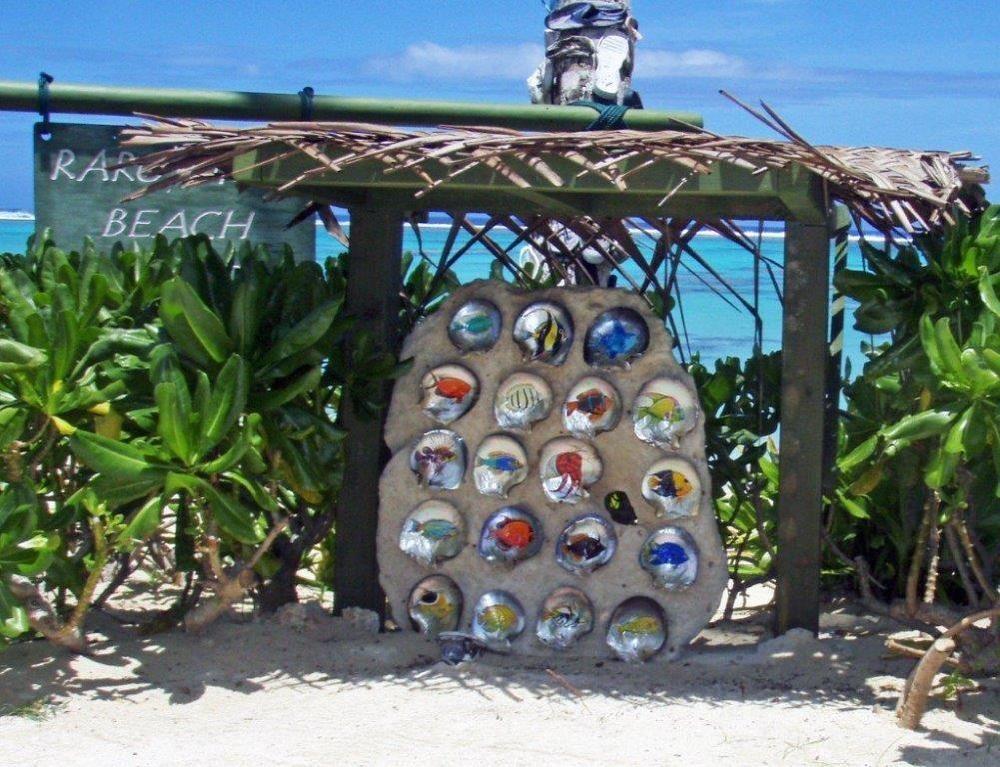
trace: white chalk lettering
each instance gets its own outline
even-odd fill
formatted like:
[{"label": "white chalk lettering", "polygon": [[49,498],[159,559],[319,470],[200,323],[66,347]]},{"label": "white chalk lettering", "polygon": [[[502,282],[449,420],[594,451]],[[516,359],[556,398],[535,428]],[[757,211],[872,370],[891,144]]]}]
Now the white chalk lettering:
[{"label": "white chalk lettering", "polygon": [[188,236],[188,229],[186,223],[186,215],[184,210],[180,210],[168,219],[166,223],[158,229],[158,233],[166,235],[169,230],[176,230],[177,234],[173,236],[185,237]]},{"label": "white chalk lettering", "polygon": [[107,168],[107,159],[106,152],[103,148],[91,161],[77,178],[77,182],[85,180],[89,173],[96,172],[101,174],[101,180],[107,182],[110,178]]},{"label": "white chalk lettering", "polygon": [[150,184],[155,182],[162,178],[162,174],[156,174],[152,176],[147,175],[142,167],[136,167],[136,180],[141,183]]},{"label": "white chalk lettering", "polygon": [[[207,210],[199,214],[192,220],[189,231],[191,235],[199,234],[198,228],[202,220],[210,216],[222,217],[224,215],[222,211]],[[215,235],[209,235],[209,239],[215,239]]]},{"label": "white chalk lettering", "polygon": [[243,240],[248,238],[253,221],[255,216],[255,212],[250,212],[248,219],[242,224],[232,222],[234,211],[230,210],[226,214],[225,220],[220,235],[220,239],[225,239],[228,235],[228,230],[232,228],[237,230],[242,229],[242,233],[238,238]]},{"label": "white chalk lettering", "polygon": [[75,154],[72,149],[64,148],[59,150],[50,177],[50,181],[55,181],[61,174],[74,181],[75,177],[69,168],[75,161]]},{"label": "white chalk lettering", "polygon": [[[114,171],[111,180],[112,183],[117,183],[121,176],[130,181],[136,180],[129,173],[128,168],[124,167],[117,167]],[[121,151],[118,156],[117,165],[131,164],[136,160],[136,156],[132,152]]]},{"label": "white chalk lettering", "polygon": [[114,208],[110,213],[101,237],[117,237],[122,235],[126,228],[127,211],[123,208]]},{"label": "white chalk lettering", "polygon": [[159,209],[140,209],[136,214],[128,235],[129,238],[145,238],[153,236],[148,232],[139,232],[138,229],[141,226],[148,226],[152,224],[152,221],[144,219],[145,216],[159,213]]}]

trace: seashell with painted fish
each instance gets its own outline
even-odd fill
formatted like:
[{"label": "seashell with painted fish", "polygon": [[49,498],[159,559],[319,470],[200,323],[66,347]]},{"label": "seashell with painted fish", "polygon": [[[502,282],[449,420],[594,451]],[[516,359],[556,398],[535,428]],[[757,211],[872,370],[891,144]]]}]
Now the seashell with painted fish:
[{"label": "seashell with painted fish", "polygon": [[675,379],[661,376],[644,385],[634,402],[632,412],[635,434],[640,440],[665,449],[678,447],[680,439],[696,427],[698,419],[699,409],[695,395],[686,385]]},{"label": "seashell with painted fish", "polygon": [[408,614],[415,629],[426,635],[434,637],[443,631],[455,631],[460,621],[463,603],[462,593],[456,583],[450,578],[444,575],[437,574],[426,577],[414,586],[408,600]]},{"label": "seashell with painted fish", "polygon": [[525,614],[522,605],[514,595],[502,590],[495,590],[483,594],[476,604],[472,619],[472,633],[475,638],[483,642],[492,649],[506,649],[525,629]]},{"label": "seashell with painted fish", "polygon": [[640,566],[651,575],[655,584],[669,590],[679,590],[690,586],[697,578],[699,556],[697,546],[692,536],[686,531],[678,527],[668,526],[652,532],[647,538],[640,549],[639,558]]},{"label": "seashell with painted fish", "polygon": [[658,516],[670,519],[690,518],[697,514],[702,496],[701,482],[696,468],[688,460],[678,457],[669,457],[653,463],[642,479],[642,495],[656,510]]},{"label": "seashell with painted fish", "polygon": [[502,434],[494,434],[485,438],[477,449],[473,465],[473,477],[478,491],[484,495],[505,498],[512,487],[524,481],[528,474],[528,459],[525,450],[517,440],[510,436]]},{"label": "seashell with painted fish", "polygon": [[560,587],[551,593],[543,602],[536,625],[536,635],[540,642],[555,649],[565,649],[593,630],[595,620],[593,607],[588,597],[579,589],[571,587]]},{"label": "seashell with painted fish", "polygon": [[556,560],[563,568],[578,574],[590,573],[608,563],[614,555],[617,545],[617,536],[612,525],[598,514],[586,514],[571,521],[563,531],[557,541],[555,554]]},{"label": "seashell with painted fish", "polygon": [[409,556],[426,565],[430,566],[458,555],[465,544],[465,526],[464,519],[458,509],[448,502],[433,499],[421,503],[408,514],[403,523],[399,539],[400,549]]},{"label": "seashell with painted fish", "polygon": [[505,563],[512,565],[536,555],[541,548],[544,538],[540,522],[529,510],[516,506],[506,506],[489,516],[482,527],[478,545],[479,554],[487,561]]},{"label": "seashell with painted fish", "polygon": [[587,489],[601,478],[603,470],[603,464],[595,448],[579,439],[564,437],[549,441],[542,449],[539,467],[540,476],[545,494],[551,501],[574,504],[590,496]]},{"label": "seashell with painted fish", "polygon": [[448,327],[448,335],[454,346],[465,353],[482,352],[491,349],[499,339],[502,327],[502,315],[497,306],[489,300],[476,298],[466,302],[453,314]]},{"label": "seashell with painted fish", "polygon": [[494,404],[494,411],[497,422],[501,428],[526,430],[531,428],[532,423],[545,419],[551,410],[553,399],[552,389],[544,379],[534,374],[522,372],[517,372],[508,377],[498,388]]},{"label": "seashell with painted fish", "polygon": [[618,307],[603,312],[595,319],[588,329],[584,341],[584,357],[587,364],[599,367],[629,367],[630,362],[641,356],[648,349],[650,338],[648,325],[642,316],[634,308]]},{"label": "seashell with painted fish", "polygon": [[657,602],[646,597],[632,597],[621,603],[614,611],[609,622],[605,641],[618,658],[624,661],[634,663],[646,661],[658,653],[666,642],[667,634],[667,624],[663,610]]},{"label": "seashell with painted fish", "polygon": [[545,363],[553,365],[561,365],[567,357],[573,342],[574,330],[572,318],[562,305],[552,302],[539,302],[527,306],[520,314],[515,322],[513,332],[514,338],[522,350],[525,360]]},{"label": "seashell with painted fish", "polygon": [[592,438],[598,433],[611,430],[617,423],[621,415],[621,398],[614,386],[602,378],[587,376],[578,381],[571,389],[563,405],[563,423],[565,428],[575,435],[584,438]]},{"label": "seashell with painted fish", "polygon": [[479,382],[475,375],[462,365],[449,364],[436,367],[426,373],[421,380],[422,401],[421,406],[424,413],[432,419],[444,425],[452,423],[467,413],[476,402],[479,392]]},{"label": "seashell with painted fish", "polygon": [[465,473],[467,462],[467,453],[464,440],[453,431],[441,429],[426,432],[417,442],[410,455],[410,468],[417,476],[419,483],[434,489],[454,490],[460,486]]}]

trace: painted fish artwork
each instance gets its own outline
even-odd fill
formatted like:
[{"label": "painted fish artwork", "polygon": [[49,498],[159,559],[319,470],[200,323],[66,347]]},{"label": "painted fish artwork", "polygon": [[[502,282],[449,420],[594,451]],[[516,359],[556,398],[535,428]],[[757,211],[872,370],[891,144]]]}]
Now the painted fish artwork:
[{"label": "painted fish artwork", "polygon": [[553,401],[552,389],[544,379],[534,374],[522,372],[517,372],[507,378],[498,388],[494,404],[494,413],[498,425],[505,429],[528,430],[534,422],[545,419],[551,410]]},{"label": "painted fish artwork", "polygon": [[553,302],[539,302],[528,306],[521,313],[515,322],[513,331],[514,339],[521,348],[526,361],[542,362],[553,365],[561,365],[568,356],[573,340],[574,332],[572,319],[564,307]]},{"label": "painted fish artwork", "polygon": [[613,612],[607,628],[606,642],[617,657],[625,662],[636,663],[647,661],[659,652],[665,643],[667,638],[666,619],[660,605],[646,597],[632,597],[621,603]]},{"label": "painted fish artwork", "polygon": [[448,335],[454,346],[464,353],[484,352],[492,348],[499,339],[502,328],[502,315],[497,306],[491,301],[477,298],[464,303],[453,315],[448,327]]},{"label": "painted fish artwork", "polygon": [[473,476],[476,487],[480,494],[502,498],[506,498],[511,488],[524,481],[528,474],[528,457],[520,442],[506,434],[495,434],[486,437],[477,449],[474,462]]},{"label": "painted fish artwork", "polygon": [[444,425],[450,424],[465,415],[473,406],[478,398],[479,382],[475,375],[465,367],[453,364],[435,367],[426,373],[421,380],[422,410],[430,418]]},{"label": "painted fish artwork", "polygon": [[417,476],[419,483],[434,489],[453,490],[459,487],[464,476],[467,462],[467,454],[464,440],[453,431],[440,429],[427,432],[420,438],[411,452],[410,461],[410,468]]},{"label": "painted fish artwork", "polygon": [[614,556],[617,546],[617,536],[612,525],[598,514],[588,514],[577,518],[569,523],[563,531],[557,541],[555,554],[557,563],[568,571],[578,574],[590,573],[607,564]]},{"label": "painted fish artwork", "polygon": [[424,634],[433,637],[444,631],[454,631],[458,626],[462,611],[463,599],[460,589],[452,579],[444,575],[437,574],[426,577],[415,585],[410,594],[408,601],[408,613],[415,629]]},{"label": "painted fish artwork", "polygon": [[560,587],[551,593],[543,602],[536,624],[536,636],[541,643],[549,647],[560,650],[566,649],[582,637],[590,633],[593,629],[595,620],[593,606],[589,598],[579,589],[571,587]]},{"label": "painted fish artwork", "polygon": [[444,501],[433,499],[421,503],[408,514],[403,523],[399,538],[400,549],[409,556],[427,566],[431,566],[454,557],[460,553],[465,543],[465,526],[464,519],[456,507]]},{"label": "painted fish artwork", "polygon": [[678,457],[669,457],[652,464],[642,480],[642,495],[656,510],[658,516],[672,519],[689,518],[697,515],[701,499],[701,483],[697,470],[688,460]]},{"label": "painted fish artwork", "polygon": [[605,508],[616,523],[624,525],[635,525],[638,521],[634,508],[626,492],[618,490],[609,493],[605,496],[604,503]]},{"label": "painted fish artwork", "polygon": [[513,594],[502,590],[494,590],[483,594],[476,604],[472,619],[472,633],[475,638],[483,642],[492,649],[501,650],[509,648],[511,642],[523,633],[525,626],[525,613],[521,604]]},{"label": "painted fish artwork", "polygon": [[651,575],[655,584],[668,590],[678,590],[688,587],[696,580],[698,572],[698,553],[697,546],[692,536],[680,527],[665,527],[651,533],[641,547],[639,555],[640,566]]},{"label": "painted fish artwork", "polygon": [[610,367],[615,366],[628,368],[631,362],[645,353],[649,346],[650,338],[648,325],[641,315],[634,309],[619,307],[602,312],[589,327],[584,340],[584,358],[589,365],[600,367]]},{"label": "painted fish artwork", "polygon": [[587,376],[578,381],[570,390],[563,406],[563,423],[565,428],[576,436],[583,438],[593,438],[597,434],[614,428],[620,418],[622,409],[620,396],[614,387],[602,378]]},{"label": "painted fish artwork", "polygon": [[508,506],[500,509],[487,518],[481,531],[478,546],[479,553],[487,562],[502,563],[512,565],[536,555],[542,547],[543,541],[542,526],[536,517],[524,507]]},{"label": "painted fish artwork", "polygon": [[541,451],[539,471],[544,493],[549,500],[559,503],[575,504],[589,496],[588,488],[600,479],[603,472],[603,464],[595,448],[577,438],[557,438],[548,442]]},{"label": "painted fish artwork", "polygon": [[693,430],[697,424],[699,411],[695,396],[688,387],[679,381],[668,377],[661,377],[653,380],[644,385],[634,403],[632,413],[635,434],[640,440],[664,449],[677,449],[680,439]]}]

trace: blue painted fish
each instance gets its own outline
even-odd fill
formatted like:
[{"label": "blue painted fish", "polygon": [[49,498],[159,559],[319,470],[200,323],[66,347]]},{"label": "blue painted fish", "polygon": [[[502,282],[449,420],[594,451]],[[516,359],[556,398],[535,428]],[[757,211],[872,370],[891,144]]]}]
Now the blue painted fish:
[{"label": "blue painted fish", "polygon": [[458,527],[448,520],[440,519],[431,519],[421,522],[411,520],[409,531],[413,533],[419,534],[433,541],[439,541],[447,539],[454,536],[458,531]]},{"label": "blue painted fish", "polygon": [[481,456],[477,458],[477,466],[484,466],[498,472],[510,473],[514,473],[523,468],[523,464],[514,456],[507,453],[497,452],[493,452],[485,456]]},{"label": "blue painted fish", "polygon": [[671,542],[665,542],[653,545],[650,549],[648,560],[652,566],[658,566],[668,565],[674,567],[678,567],[689,561],[689,557],[684,547],[678,544]]},{"label": "blue painted fish", "polygon": [[622,322],[614,321],[608,329],[601,332],[597,342],[606,356],[611,360],[615,360],[621,357],[625,357],[633,353],[637,348],[639,339],[638,334],[629,330]]},{"label": "blue painted fish", "polygon": [[493,320],[488,314],[475,314],[464,320],[460,320],[456,319],[452,324],[452,328],[456,331],[463,331],[475,335],[480,335],[490,331],[493,326]]}]

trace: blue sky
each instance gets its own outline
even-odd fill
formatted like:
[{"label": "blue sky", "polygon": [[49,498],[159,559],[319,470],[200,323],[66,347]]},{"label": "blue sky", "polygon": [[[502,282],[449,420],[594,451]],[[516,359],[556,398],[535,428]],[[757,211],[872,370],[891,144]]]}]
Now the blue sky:
[{"label": "blue sky", "polygon": [[[294,92],[309,83],[318,93],[514,102],[527,101],[524,79],[540,58],[543,9],[539,0],[294,0],[154,0],[3,0],[0,18],[0,79],[34,80],[43,68],[62,82]],[[805,136],[816,142],[973,150],[1000,169],[1000,4],[993,0],[891,2],[879,0],[633,0],[644,38],[637,56],[635,84],[649,107],[702,111],[707,126],[718,132],[767,135],[765,129],[716,94],[722,87],[747,100],[765,99]],[[4,170],[0,208],[31,208],[31,115],[0,113],[0,165]]]}]

